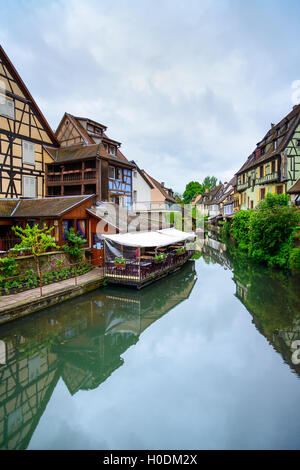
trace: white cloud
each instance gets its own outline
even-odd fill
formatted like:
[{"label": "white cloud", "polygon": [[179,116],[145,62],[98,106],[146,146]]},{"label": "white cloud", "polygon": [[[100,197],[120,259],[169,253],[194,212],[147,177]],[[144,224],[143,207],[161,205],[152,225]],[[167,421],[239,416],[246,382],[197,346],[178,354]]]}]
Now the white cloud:
[{"label": "white cloud", "polygon": [[[32,2],[29,9],[23,2],[23,10],[4,25],[0,37],[5,43],[5,48],[28,85],[52,127],[56,127],[65,111],[90,117],[108,126],[108,135],[124,143],[122,149],[129,160],[133,159],[156,178],[164,181],[178,191],[182,191],[190,180],[202,180],[208,173],[226,181],[238,170],[254,147],[268,129],[270,122],[278,120],[291,108],[291,83],[298,77],[288,77],[284,68],[279,75],[278,60],[282,48],[276,41],[270,46],[268,31],[272,24],[264,23],[264,9],[256,21],[256,35],[251,30],[255,6],[242,8],[235,2],[190,2],[188,12],[185,3],[165,0],[156,5],[146,0],[140,2],[130,1],[101,2],[92,0],[48,1],[46,6]],[[20,42],[14,34],[10,24],[19,20],[20,38],[24,32],[25,41]],[[286,40],[287,26],[282,29],[282,47]],[[26,29],[28,18],[31,28],[30,34]],[[24,62],[24,44],[28,53]]]}]

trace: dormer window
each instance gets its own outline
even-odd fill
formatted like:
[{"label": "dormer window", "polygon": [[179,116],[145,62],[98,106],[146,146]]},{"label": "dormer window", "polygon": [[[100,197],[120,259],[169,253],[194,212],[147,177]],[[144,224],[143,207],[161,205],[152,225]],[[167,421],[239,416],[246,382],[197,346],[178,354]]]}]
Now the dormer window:
[{"label": "dormer window", "polygon": [[116,150],[115,147],[111,146],[110,149],[109,153],[114,156],[116,154]]},{"label": "dormer window", "polygon": [[100,134],[102,134],[102,130],[99,128],[95,128],[95,133],[102,135]]}]

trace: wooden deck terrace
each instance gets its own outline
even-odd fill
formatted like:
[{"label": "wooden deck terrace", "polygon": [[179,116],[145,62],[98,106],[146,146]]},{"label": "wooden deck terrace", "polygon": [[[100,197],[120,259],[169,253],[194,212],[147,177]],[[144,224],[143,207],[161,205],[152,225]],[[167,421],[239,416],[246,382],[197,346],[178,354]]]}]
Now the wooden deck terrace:
[{"label": "wooden deck terrace", "polygon": [[106,261],[104,268],[104,276],[108,283],[131,286],[139,289],[178,269],[193,255],[194,251],[192,250],[186,250],[183,254],[168,253],[166,258],[162,261],[158,263],[154,262],[153,258],[145,259],[141,259],[139,263],[136,261],[128,260],[124,266],[125,267],[117,267],[114,265],[114,261]]}]

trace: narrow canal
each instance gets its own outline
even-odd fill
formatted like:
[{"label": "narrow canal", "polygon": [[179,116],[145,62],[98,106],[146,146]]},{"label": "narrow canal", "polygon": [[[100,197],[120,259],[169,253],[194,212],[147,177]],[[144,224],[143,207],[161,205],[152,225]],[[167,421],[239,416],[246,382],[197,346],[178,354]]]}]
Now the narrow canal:
[{"label": "narrow canal", "polygon": [[42,312],[0,327],[0,449],[300,449],[300,411],[299,407],[300,385],[300,359],[295,341],[300,340],[300,279],[279,272],[251,265],[244,260],[229,258],[223,245],[213,240],[207,240],[202,258],[189,262],[178,272],[140,291],[113,287],[107,287]]}]

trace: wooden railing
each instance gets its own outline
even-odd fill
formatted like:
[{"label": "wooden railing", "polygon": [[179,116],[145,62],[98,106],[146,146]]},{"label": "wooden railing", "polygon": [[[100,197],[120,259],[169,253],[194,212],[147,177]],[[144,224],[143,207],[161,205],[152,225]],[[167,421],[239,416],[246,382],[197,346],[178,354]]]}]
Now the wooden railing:
[{"label": "wooden railing", "polygon": [[20,243],[21,240],[17,238],[0,238],[0,252],[6,252],[1,254],[4,256],[5,256],[7,252],[13,248],[16,244]]}]

